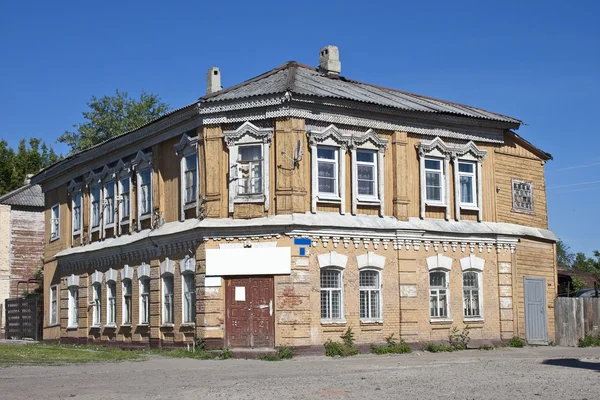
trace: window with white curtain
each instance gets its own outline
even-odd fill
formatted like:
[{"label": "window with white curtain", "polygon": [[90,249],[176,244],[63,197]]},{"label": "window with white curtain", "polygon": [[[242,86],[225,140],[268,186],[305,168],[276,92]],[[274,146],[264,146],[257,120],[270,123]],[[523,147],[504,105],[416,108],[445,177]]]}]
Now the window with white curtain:
[{"label": "window with white curtain", "polygon": [[107,318],[106,325],[116,325],[116,305],[117,301],[116,292],[116,284],[113,280],[107,283]]},{"label": "window with white curtain", "polygon": [[58,286],[53,284],[50,288],[50,304],[49,311],[50,315],[49,322],[50,325],[56,325],[58,322],[57,316],[58,294]]},{"label": "window with white curtain", "polygon": [[480,285],[481,272],[477,271],[465,271],[463,274],[463,289],[464,311],[464,318],[474,318],[481,317],[481,306],[480,302],[481,298],[480,293]]},{"label": "window with white curtain", "polygon": [[152,176],[152,170],[149,168],[144,170],[139,173],[140,185],[140,216],[148,215],[151,213],[152,195],[152,186],[151,182]]},{"label": "window with white curtain", "polygon": [[115,182],[110,182],[106,183],[105,187],[104,200],[104,220],[105,226],[111,226],[114,224],[115,214]]},{"label": "window with white curtain", "polygon": [[174,305],[173,301],[174,291],[174,280],[172,274],[163,274],[162,281],[163,291],[163,303],[162,324],[174,324]]},{"label": "window with white curtain", "polygon": [[317,178],[318,180],[317,185],[319,194],[323,194],[337,196],[338,194],[338,172],[339,168],[338,161],[338,149],[324,146],[317,146],[317,166],[318,174]]},{"label": "window with white curtain", "polygon": [[460,161],[458,164],[460,192],[460,204],[463,205],[477,207],[476,172],[475,163],[471,162],[466,162]]},{"label": "window with white curtain", "polygon": [[79,326],[78,325],[79,289],[78,285],[69,287],[68,308],[68,327],[70,328]]},{"label": "window with white curtain", "polygon": [[82,196],[81,191],[77,191],[79,192],[73,193],[72,202],[72,231],[73,235],[79,234],[81,231],[81,216]]},{"label": "window with white curtain", "polygon": [[93,299],[92,322],[94,326],[100,326],[101,324],[101,287],[100,283],[93,283]]},{"label": "window with white curtain", "polygon": [[444,203],[443,193],[444,179],[442,160],[433,158],[425,158],[425,174],[426,196],[426,201],[433,203]]},{"label": "window with white curtain", "polygon": [[376,320],[381,319],[381,291],[380,272],[375,270],[360,270],[359,275],[360,319],[363,320]]},{"label": "window with white curtain", "polygon": [[140,324],[149,324],[150,297],[150,280],[147,276],[139,279],[140,301],[140,311],[139,309],[140,317]]},{"label": "window with white curtain", "polygon": [[187,204],[195,202],[197,197],[197,168],[198,158],[197,154],[193,154],[185,157],[184,160],[184,172],[183,176],[185,188],[184,193],[185,199],[184,197],[185,204]]},{"label": "window with white curtain", "polygon": [[55,240],[59,238],[60,224],[60,211],[58,203],[51,208],[51,224],[50,241]]},{"label": "window with white curtain", "polygon": [[130,325],[132,322],[132,283],[131,279],[124,279],[122,282],[122,321],[124,325]]},{"label": "window with white curtain", "polygon": [[435,318],[448,318],[449,314],[448,311],[448,274],[446,271],[434,270],[430,272],[430,317]]},{"label": "window with white curtain", "polygon": [[183,323],[194,323],[195,321],[196,308],[195,303],[195,281],[193,272],[188,272],[182,275],[183,281]]},{"label": "window with white curtain", "polygon": [[320,272],[321,314],[321,319],[333,321],[343,319],[343,302],[342,279],[342,271],[332,268],[322,268]]},{"label": "window with white curtain", "polygon": [[258,194],[262,193],[262,178],[263,174],[262,167],[262,145],[246,145],[244,146],[239,146],[238,153],[238,158],[237,162],[238,166],[238,194]]},{"label": "window with white curtain", "polygon": [[377,157],[375,151],[363,150],[357,150],[356,153],[357,173],[356,182],[358,190],[358,196],[365,197],[372,197],[377,198]]},{"label": "window with white curtain", "polygon": [[128,221],[130,216],[130,177],[119,180],[119,194],[121,198],[119,205],[119,217],[122,222]]},{"label": "window with white curtain", "polygon": [[92,230],[96,230],[100,227],[101,209],[101,190],[100,186],[96,186],[90,189],[91,205],[91,222]]}]

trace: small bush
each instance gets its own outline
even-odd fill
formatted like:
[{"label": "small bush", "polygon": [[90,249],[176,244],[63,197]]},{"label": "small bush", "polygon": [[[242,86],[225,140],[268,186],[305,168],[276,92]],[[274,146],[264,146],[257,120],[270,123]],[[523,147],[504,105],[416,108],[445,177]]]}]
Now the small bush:
[{"label": "small bush", "polygon": [[278,357],[283,360],[284,359],[291,359],[293,356],[293,351],[291,348],[287,347],[282,347],[278,348]]},{"label": "small bush", "polygon": [[483,345],[478,348],[480,350],[494,350],[496,347],[492,345]]},{"label": "small bush", "polygon": [[233,357],[233,353],[232,352],[229,348],[225,347],[221,347],[220,350],[221,350],[221,354],[219,355],[219,359],[223,360],[227,359],[231,359]]},{"label": "small bush", "polygon": [[335,342],[330,339],[326,341],[324,345],[325,349],[325,355],[331,357],[338,356],[345,357],[355,355],[359,353],[358,349],[354,347],[354,335],[351,327],[349,327],[344,334],[340,336],[343,340],[343,343]]},{"label": "small bush", "polygon": [[455,327],[453,327],[449,335],[448,339],[450,346],[455,350],[463,350],[467,349],[468,343],[471,341],[469,336],[470,332],[468,328],[464,328],[461,332]]},{"label": "small bush", "polygon": [[510,347],[521,348],[526,346],[526,342],[524,340],[517,336],[514,336],[509,340],[508,345]]},{"label": "small bush", "polygon": [[580,339],[578,343],[578,347],[600,347],[600,334],[596,335],[597,336],[589,335],[589,334],[584,336],[584,338]]},{"label": "small bush", "polygon": [[371,345],[371,351],[375,354],[381,355],[384,354],[400,354],[411,353],[412,349],[404,340],[400,340],[398,344],[394,338],[393,332],[389,337],[386,338],[387,346],[378,346],[374,344]]},{"label": "small bush", "polygon": [[448,345],[442,344],[428,343],[425,348],[426,351],[434,353],[441,352],[451,352],[455,349],[453,347]]}]

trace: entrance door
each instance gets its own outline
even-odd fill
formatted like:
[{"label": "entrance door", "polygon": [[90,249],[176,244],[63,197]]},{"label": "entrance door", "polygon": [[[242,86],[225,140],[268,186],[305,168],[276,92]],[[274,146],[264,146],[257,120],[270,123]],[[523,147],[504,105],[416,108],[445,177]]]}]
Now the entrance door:
[{"label": "entrance door", "polygon": [[528,343],[533,344],[547,344],[547,322],[546,299],[546,282],[544,278],[525,278],[524,283],[524,290],[526,335]]},{"label": "entrance door", "polygon": [[273,300],[273,277],[236,277],[226,279],[226,342],[228,347],[250,347],[255,348],[274,347],[274,320],[273,311],[274,307]]}]

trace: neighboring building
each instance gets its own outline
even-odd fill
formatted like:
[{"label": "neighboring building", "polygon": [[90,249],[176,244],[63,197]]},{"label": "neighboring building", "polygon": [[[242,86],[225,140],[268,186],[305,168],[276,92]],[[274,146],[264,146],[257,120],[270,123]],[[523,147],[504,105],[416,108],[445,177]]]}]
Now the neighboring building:
[{"label": "neighboring building", "polygon": [[[33,290],[38,286],[34,283],[26,284],[25,281],[34,278],[35,274],[43,265],[44,243],[44,196],[39,185],[26,184],[0,198],[0,304],[4,305],[7,298],[21,296],[25,290]],[[4,322],[4,316],[0,319]]]},{"label": "neighboring building", "polygon": [[555,235],[547,229],[544,163],[552,157],[515,134],[521,120],[467,106],[362,83],[341,77],[337,47],[322,48],[318,70],[292,61],[241,84],[222,90],[218,68],[209,69],[207,95],[142,127],[68,157],[34,177],[34,182],[42,185],[46,200],[45,292],[46,296],[44,339],[79,342],[91,341],[124,345],[169,346],[204,338],[207,345],[237,347],[318,346],[352,326],[358,344],[381,342],[392,333],[410,342],[446,339],[452,327],[469,327],[473,339],[503,340],[518,334],[535,344],[554,339],[552,306],[556,294]]}]

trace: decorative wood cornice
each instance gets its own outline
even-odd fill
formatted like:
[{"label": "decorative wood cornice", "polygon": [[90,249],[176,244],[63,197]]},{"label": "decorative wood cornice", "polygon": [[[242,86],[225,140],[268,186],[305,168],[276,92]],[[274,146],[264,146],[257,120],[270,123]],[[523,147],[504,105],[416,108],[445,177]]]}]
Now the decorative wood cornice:
[{"label": "decorative wood cornice", "polygon": [[273,132],[273,128],[260,128],[248,121],[246,121],[238,128],[236,130],[224,131],[223,134],[225,141],[228,147],[230,147],[238,144],[239,141],[245,136],[249,136],[256,139],[258,141],[265,143],[270,143],[272,139]]}]

